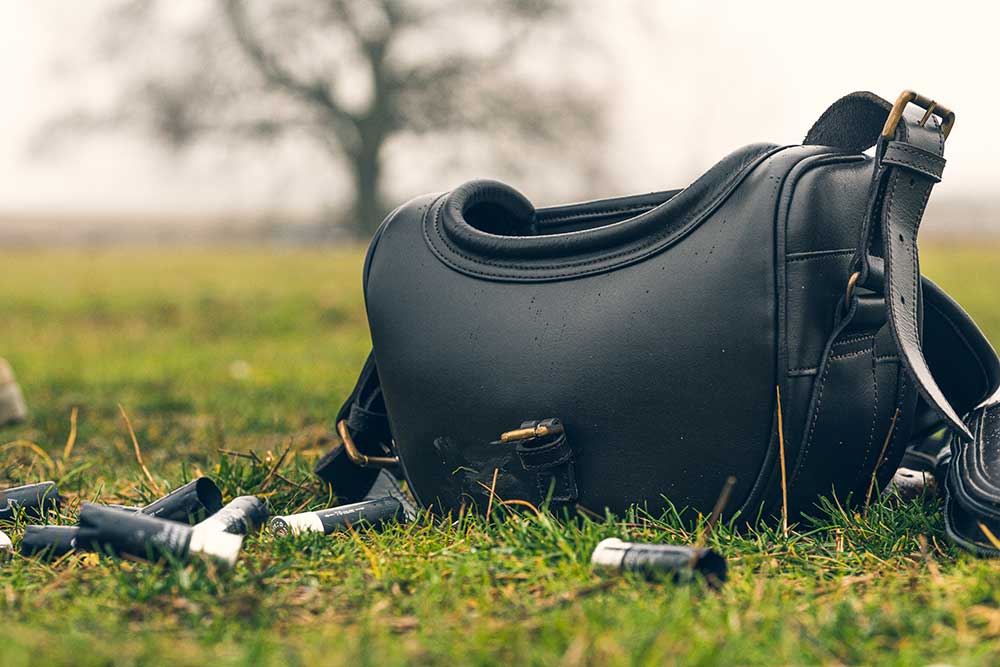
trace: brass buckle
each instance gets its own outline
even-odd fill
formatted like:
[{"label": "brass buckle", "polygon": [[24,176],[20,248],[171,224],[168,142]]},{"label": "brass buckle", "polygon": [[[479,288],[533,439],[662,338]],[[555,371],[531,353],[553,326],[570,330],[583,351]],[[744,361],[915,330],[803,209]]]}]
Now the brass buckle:
[{"label": "brass buckle", "polygon": [[888,139],[892,138],[901,119],[906,106],[911,103],[925,110],[925,112],[918,125],[923,127],[932,115],[938,116],[942,122],[942,133],[946,140],[955,124],[955,113],[936,101],[919,94],[911,90],[904,90],[896,100],[890,112],[882,131],[882,137]]},{"label": "brass buckle", "polygon": [[396,466],[399,462],[399,458],[395,456],[390,457],[370,456],[361,453],[354,442],[347,428],[347,419],[339,421],[335,427],[341,439],[348,457],[350,461],[359,467],[366,468],[388,468]]}]

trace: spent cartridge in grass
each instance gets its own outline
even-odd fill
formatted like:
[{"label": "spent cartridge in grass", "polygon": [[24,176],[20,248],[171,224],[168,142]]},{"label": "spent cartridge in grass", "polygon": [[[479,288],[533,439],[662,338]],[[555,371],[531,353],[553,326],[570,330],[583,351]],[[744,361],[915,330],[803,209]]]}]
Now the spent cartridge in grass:
[{"label": "spent cartridge in grass", "polygon": [[342,531],[359,524],[366,524],[376,528],[390,522],[406,522],[406,516],[402,503],[394,497],[386,497],[349,504],[317,511],[274,517],[269,524],[270,530],[277,535],[298,534],[304,532],[318,532],[326,534]]},{"label": "spent cartridge in grass", "polygon": [[592,555],[591,561],[594,568],[623,572],[635,572],[650,578],[668,577],[676,581],[687,581],[700,573],[711,585],[719,585],[727,579],[727,565],[725,559],[710,549],[677,545],[633,543],[623,541],[617,538],[609,538],[599,542]]},{"label": "spent cartridge in grass", "polygon": [[[193,526],[194,530],[223,532],[242,535],[259,530],[266,521],[268,511],[261,500],[251,495],[236,498],[212,516]],[[79,528],[75,526],[27,526],[19,549],[24,556],[46,556],[50,558],[56,558],[78,548],[77,540]],[[146,514],[149,508],[124,508],[110,505],[111,508],[135,514]],[[79,549],[86,550],[87,545],[81,543]],[[184,513],[185,521],[190,514]]]},{"label": "spent cartridge in grass", "polygon": [[[221,493],[215,483],[206,476],[194,480],[144,507],[139,508],[114,505],[102,506],[129,514],[142,514],[173,522],[188,523],[218,512],[222,506]],[[79,528],[74,526],[49,526],[27,526],[20,547],[21,553],[26,556],[40,556],[50,558],[56,558],[74,550],[88,550],[88,544],[77,539]]]},{"label": "spent cartridge in grass", "polygon": [[176,489],[159,499],[152,502],[139,510],[146,515],[173,521],[195,523],[218,512],[223,507],[221,491],[212,479],[205,477],[200,477]]},{"label": "spent cartridge in grass", "polygon": [[0,492],[0,520],[8,521],[13,520],[22,510],[26,516],[38,518],[43,516],[47,511],[58,509],[60,500],[55,483],[51,481],[45,481],[39,483],[10,488]]},{"label": "spent cartridge in grass", "polygon": [[76,540],[79,530],[77,526],[60,526],[52,525],[38,526],[28,525],[25,529],[20,545],[20,553],[25,556],[46,556],[50,558],[57,558],[76,549]]},{"label": "spent cartridge in grass", "polygon": [[117,555],[127,555],[153,561],[163,558],[186,559],[192,554],[206,556],[226,566],[234,565],[242,544],[243,536],[212,530],[198,530],[180,523],[157,518],[140,513],[88,503],[84,503],[79,516],[80,529],[76,542],[78,546],[101,551],[108,550]]}]

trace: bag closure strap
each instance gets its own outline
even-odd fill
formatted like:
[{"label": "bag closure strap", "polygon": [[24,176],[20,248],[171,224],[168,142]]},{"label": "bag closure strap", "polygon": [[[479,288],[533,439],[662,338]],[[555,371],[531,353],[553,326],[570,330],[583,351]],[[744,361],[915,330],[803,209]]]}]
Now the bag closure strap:
[{"label": "bag closure strap", "polygon": [[[807,135],[806,144],[832,138],[839,147],[856,151],[876,146],[874,174],[869,192],[869,204],[854,262],[855,271],[849,279],[846,298],[849,304],[854,297],[854,285],[867,285],[869,276],[868,258],[873,255],[885,257],[884,291],[891,330],[903,364],[922,396],[957,434],[971,440],[971,433],[936,382],[921,348],[921,291],[917,236],[930,193],[943,174],[945,140],[954,124],[955,114],[933,100],[905,90],[886,113],[887,102],[869,93],[855,93],[839,100],[824,113]],[[877,136],[874,131],[880,114],[886,114],[883,127]]]}]

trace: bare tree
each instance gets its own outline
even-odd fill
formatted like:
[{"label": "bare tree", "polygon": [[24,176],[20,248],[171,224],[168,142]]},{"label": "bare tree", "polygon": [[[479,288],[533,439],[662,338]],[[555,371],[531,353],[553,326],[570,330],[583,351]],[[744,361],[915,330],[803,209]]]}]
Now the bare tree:
[{"label": "bare tree", "polygon": [[[104,63],[116,69],[122,84],[108,113],[77,112],[62,121],[92,126],[138,125],[174,148],[183,148],[216,135],[253,140],[272,140],[302,131],[317,139],[336,162],[347,167],[353,182],[352,229],[359,235],[369,235],[386,211],[383,189],[387,143],[403,136],[470,136],[482,146],[516,151],[526,146],[557,151],[601,131],[601,108],[592,96],[570,82],[545,80],[525,61],[534,38],[561,29],[572,15],[570,4],[555,0],[220,0],[202,7],[196,18],[178,22],[166,52],[150,55],[152,30],[162,29],[164,5],[156,0],[133,0],[117,8],[105,23]],[[569,171],[582,165],[570,159],[561,167]]]}]

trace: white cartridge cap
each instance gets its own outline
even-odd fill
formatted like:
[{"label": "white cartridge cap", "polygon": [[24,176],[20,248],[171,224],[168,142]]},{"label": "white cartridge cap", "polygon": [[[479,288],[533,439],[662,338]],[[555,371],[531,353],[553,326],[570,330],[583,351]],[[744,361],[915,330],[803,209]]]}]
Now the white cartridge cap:
[{"label": "white cartridge cap", "polygon": [[608,538],[598,543],[592,554],[591,562],[593,566],[612,569],[620,569],[626,553],[631,545],[617,538]]},{"label": "white cartridge cap", "polygon": [[235,564],[243,541],[243,536],[219,531],[210,528],[206,529],[196,529],[192,530],[189,552],[204,554],[231,567]]},{"label": "white cartridge cap", "polygon": [[13,549],[12,541],[10,537],[4,532],[0,531],[0,550],[8,551]]},{"label": "white cartridge cap", "polygon": [[291,534],[295,535],[306,532],[317,532],[324,533],[326,532],[319,516],[316,512],[306,512],[304,513],[274,517],[270,520],[269,525],[270,530],[276,535],[281,536]]}]

